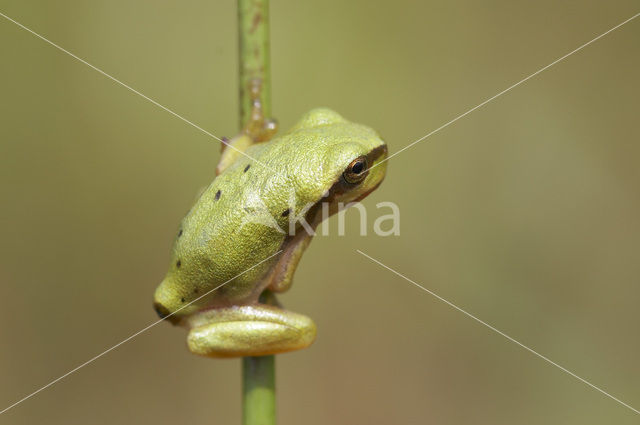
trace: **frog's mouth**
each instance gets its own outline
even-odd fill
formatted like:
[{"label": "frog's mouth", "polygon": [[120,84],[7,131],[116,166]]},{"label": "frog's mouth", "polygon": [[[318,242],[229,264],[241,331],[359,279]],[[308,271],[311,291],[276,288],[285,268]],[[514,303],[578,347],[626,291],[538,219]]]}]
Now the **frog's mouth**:
[{"label": "frog's mouth", "polygon": [[[349,192],[353,191],[354,187],[346,183],[341,175],[328,191],[329,196],[319,202],[318,205],[324,202],[326,202],[335,207],[336,202],[345,200],[342,196]],[[388,150],[386,143],[383,143],[370,151],[366,156],[369,164],[373,165],[365,172],[368,173],[376,167],[380,165],[387,156]],[[384,170],[382,176],[375,184],[361,193],[356,197],[351,199],[347,199],[348,202],[358,202],[362,200],[379,187],[384,179]],[[334,208],[330,208],[331,215],[338,211]]]},{"label": "frog's mouth", "polygon": [[381,185],[382,181],[381,179],[379,182],[375,184],[372,188],[368,190],[353,200],[352,202],[359,202],[365,198],[374,191]]},{"label": "frog's mouth", "polygon": [[[232,302],[220,304],[221,303],[205,304],[195,309],[170,311],[161,301],[156,299],[153,306],[160,319],[169,321],[174,325],[190,328],[197,324],[201,324],[209,320],[219,311],[232,311],[235,306]],[[306,220],[314,230],[324,218],[320,212],[323,203],[329,203],[329,216],[337,212],[338,201],[341,201],[340,197],[354,188],[345,185],[340,176],[327,193],[329,195],[311,207],[307,213]],[[281,247],[284,252],[282,258],[288,259],[299,245],[308,243],[312,236],[305,231],[302,231],[285,239]],[[381,144],[367,154],[367,158],[371,166],[369,170],[380,165],[387,156],[387,144]],[[347,202],[360,202],[380,186],[384,178],[384,170],[380,179],[354,198]],[[284,260],[277,264],[272,274],[264,277],[265,282],[281,279],[286,270],[284,265],[288,262]],[[258,298],[268,284],[256,286],[260,289],[248,299],[254,298],[253,303],[259,303]],[[275,298],[270,303],[274,308],[278,308],[278,304]]]},{"label": "frog's mouth", "polygon": [[[386,143],[385,143],[373,149],[368,155],[368,158],[373,165],[368,169],[370,170],[378,166],[386,160],[388,153],[388,149]],[[384,179],[384,173],[383,177],[372,187],[366,191],[354,200],[354,202],[359,202],[365,198],[379,187]]]}]

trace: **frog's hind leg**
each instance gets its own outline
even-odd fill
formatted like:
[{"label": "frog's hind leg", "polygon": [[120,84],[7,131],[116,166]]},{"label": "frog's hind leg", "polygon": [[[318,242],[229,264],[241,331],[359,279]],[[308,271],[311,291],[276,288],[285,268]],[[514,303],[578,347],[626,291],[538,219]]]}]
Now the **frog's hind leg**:
[{"label": "frog's hind leg", "polygon": [[190,321],[191,328],[187,341],[190,351],[196,354],[209,357],[227,357],[256,356],[281,353],[305,348],[312,344],[316,335],[316,327],[313,321],[306,316],[281,309],[277,307],[263,304],[231,307],[210,310],[195,315]]}]

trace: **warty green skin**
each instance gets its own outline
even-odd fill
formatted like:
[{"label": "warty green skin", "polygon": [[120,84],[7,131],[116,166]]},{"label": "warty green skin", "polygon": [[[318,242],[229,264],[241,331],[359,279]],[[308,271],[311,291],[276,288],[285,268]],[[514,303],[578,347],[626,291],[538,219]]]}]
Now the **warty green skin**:
[{"label": "warty green skin", "polygon": [[[206,309],[206,315],[215,323],[215,311],[236,307],[257,305],[259,295],[280,276],[274,269],[289,268],[288,275],[292,274],[309,238],[301,244],[296,255],[284,257],[280,254],[265,260],[290,244],[300,242],[301,238],[288,236],[290,220],[310,206],[325,200],[345,203],[361,198],[377,187],[384,177],[386,162],[374,167],[386,157],[386,146],[375,131],[366,126],[349,122],[330,109],[315,109],[306,114],[291,130],[270,141],[252,145],[218,176],[204,192],[182,221],[173,246],[169,271],[155,293],[154,301],[174,323]],[[370,170],[363,181],[355,185],[344,184],[343,172],[354,159],[368,155],[372,161],[369,165]],[[282,230],[257,222],[264,219],[274,221]],[[185,307],[190,302],[220,285],[224,286]],[[202,318],[190,321],[189,327],[203,326]],[[248,322],[253,322],[254,311],[246,317]],[[317,217],[307,217],[309,222],[318,223]],[[243,321],[233,313],[235,322]],[[240,350],[233,355],[245,355]],[[290,261],[290,265],[281,262]]]}]

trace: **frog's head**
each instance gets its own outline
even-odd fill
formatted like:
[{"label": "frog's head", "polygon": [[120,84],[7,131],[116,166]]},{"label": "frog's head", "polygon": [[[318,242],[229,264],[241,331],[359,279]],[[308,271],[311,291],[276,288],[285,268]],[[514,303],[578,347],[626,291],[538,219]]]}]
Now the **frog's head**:
[{"label": "frog's head", "polygon": [[295,181],[297,195],[307,202],[312,201],[329,202],[331,215],[338,210],[338,204],[360,201],[380,185],[386,173],[387,145],[374,130],[366,126],[350,122],[332,110],[324,108],[318,108],[307,113],[283,138],[283,143],[296,143],[298,160],[281,166],[288,168]]},{"label": "frog's head", "polygon": [[[327,203],[329,215],[338,211],[342,205],[361,200],[378,187],[385,176],[387,152],[386,144],[372,128],[350,122],[331,110],[320,107],[309,112],[288,132],[269,142],[255,144],[247,149],[247,154],[269,167],[251,166],[246,157],[240,157],[219,176],[224,194],[220,201],[221,191],[215,183],[210,186],[182,224],[191,230],[178,233],[172,256],[172,267],[154,295],[154,306],[159,316],[177,324],[183,324],[183,319],[208,308],[231,305],[257,297],[264,288],[259,286],[272,264],[278,265],[275,259],[255,267],[255,260],[247,254],[253,252],[265,252],[266,247],[286,249],[304,241],[302,237],[287,235],[261,223],[245,225],[243,220],[248,216],[244,204],[256,191],[267,212],[277,211],[274,220],[284,229],[300,214],[306,214],[308,224],[317,225],[326,211],[323,204]],[[224,292],[208,294],[212,283],[222,283],[223,277],[212,279],[215,273],[226,278],[235,275],[239,266],[242,277],[224,288]],[[218,233],[215,240],[208,229],[211,222],[222,223],[219,227],[227,233]]]},{"label": "frog's head", "polygon": [[341,202],[345,203],[352,202],[357,202],[363,199],[378,187],[382,182],[386,174],[387,145],[380,140],[381,144],[367,143],[371,140],[365,140],[364,143],[355,148],[351,145],[347,151],[353,159],[349,162],[343,161],[344,168],[329,191],[332,203]]}]

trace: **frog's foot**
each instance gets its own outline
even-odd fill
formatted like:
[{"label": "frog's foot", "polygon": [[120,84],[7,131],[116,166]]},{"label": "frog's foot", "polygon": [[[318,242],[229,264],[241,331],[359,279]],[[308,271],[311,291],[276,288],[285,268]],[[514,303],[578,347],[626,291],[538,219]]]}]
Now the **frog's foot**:
[{"label": "frog's foot", "polygon": [[252,79],[249,83],[247,88],[250,94],[251,108],[249,119],[240,132],[241,133],[230,140],[223,138],[222,149],[223,153],[229,145],[234,146],[234,142],[243,136],[248,137],[252,144],[269,141],[275,134],[278,128],[276,119],[265,117],[262,103],[260,99],[261,87],[262,84],[260,79]]},{"label": "frog's foot", "polygon": [[260,97],[262,82],[260,79],[252,79],[249,83],[248,91],[249,90],[251,105],[250,118],[241,132],[247,135],[256,143],[270,140],[277,131],[277,123],[275,119],[267,119],[264,115],[263,106]]},{"label": "frog's foot", "polygon": [[211,309],[193,315],[188,320],[191,328],[187,340],[189,350],[195,354],[210,357],[226,357],[257,356],[281,353],[305,348],[312,344],[316,335],[316,327],[313,321],[306,316],[263,304]]},{"label": "frog's foot", "polygon": [[230,140],[223,138],[221,149],[222,154],[216,169],[216,175],[221,174],[227,167],[233,163],[251,146],[255,144],[268,141],[274,136],[277,131],[277,120],[265,118],[262,104],[260,100],[261,80],[257,79],[250,80],[248,89],[252,103],[249,120],[239,134]]}]

